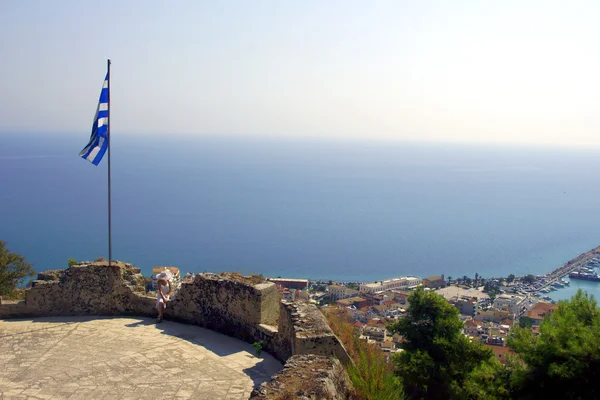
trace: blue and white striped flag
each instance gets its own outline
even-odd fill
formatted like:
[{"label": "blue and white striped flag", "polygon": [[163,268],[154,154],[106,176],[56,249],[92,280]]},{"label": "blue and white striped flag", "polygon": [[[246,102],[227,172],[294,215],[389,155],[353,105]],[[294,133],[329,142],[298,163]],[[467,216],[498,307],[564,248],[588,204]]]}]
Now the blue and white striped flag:
[{"label": "blue and white striped flag", "polygon": [[95,165],[98,165],[106,152],[108,145],[108,127],[109,109],[108,74],[107,74],[103,83],[100,97],[93,124],[90,140],[86,147],[80,152],[80,156]]}]

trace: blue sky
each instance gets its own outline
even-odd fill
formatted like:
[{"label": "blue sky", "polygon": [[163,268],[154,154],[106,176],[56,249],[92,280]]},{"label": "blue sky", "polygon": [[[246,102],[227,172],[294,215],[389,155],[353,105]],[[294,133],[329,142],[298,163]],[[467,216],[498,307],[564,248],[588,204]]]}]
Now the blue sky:
[{"label": "blue sky", "polygon": [[107,1],[103,2],[3,0],[0,4],[0,48],[2,52],[0,94],[0,132],[59,132],[88,134],[106,67],[106,58],[112,58],[111,110],[113,134],[202,135],[291,136],[566,145],[600,145],[600,55],[597,42],[600,37],[600,3],[592,1],[372,1],[215,1]]}]

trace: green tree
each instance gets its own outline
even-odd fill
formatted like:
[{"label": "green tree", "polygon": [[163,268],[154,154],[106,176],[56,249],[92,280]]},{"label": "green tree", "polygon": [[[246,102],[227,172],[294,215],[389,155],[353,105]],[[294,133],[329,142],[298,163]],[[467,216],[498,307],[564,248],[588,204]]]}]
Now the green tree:
[{"label": "green tree", "polygon": [[535,281],[535,276],[531,274],[529,274],[524,277],[523,278],[523,282],[530,283],[528,284],[533,284]]},{"label": "green tree", "polygon": [[462,392],[465,399],[508,400],[513,399],[514,388],[512,383],[512,379],[515,361],[509,357],[505,366],[493,358],[482,363],[470,373],[464,383]]},{"label": "green tree", "polygon": [[479,274],[477,273],[475,273],[475,280],[477,283],[479,276]]},{"label": "green tree", "polygon": [[593,297],[579,290],[571,299],[559,302],[558,309],[541,323],[539,336],[534,336],[528,329],[515,329],[507,343],[517,352],[524,363],[521,369],[515,372],[515,380],[517,384],[517,393],[515,397],[520,399],[549,398],[574,399],[600,399],[600,335],[600,311]]},{"label": "green tree", "polygon": [[447,279],[449,281],[453,280],[452,279],[452,276],[448,276]]},{"label": "green tree", "polygon": [[410,306],[406,317],[389,325],[388,329],[403,336],[406,341],[402,345],[403,351],[395,356],[397,373],[404,383],[405,391],[409,398],[422,399],[463,399],[465,395],[463,387],[470,374],[483,362],[492,360],[492,352],[478,343],[472,342],[462,334],[463,324],[458,317],[458,310],[439,295],[431,291],[426,292],[420,287],[411,294],[408,299]]},{"label": "green tree", "polygon": [[69,258],[68,261],[68,267],[70,267],[74,265],[77,265],[78,263],[75,259],[71,258]]},{"label": "green tree", "polygon": [[515,279],[515,275],[513,274],[509,274],[507,278],[507,282],[510,283],[514,281]]},{"label": "green tree", "polygon": [[28,277],[34,276],[35,272],[30,264],[26,262],[25,258],[19,254],[10,252],[8,248],[5,247],[5,242],[0,240],[0,296],[5,296],[12,292],[18,284],[23,282]]},{"label": "green tree", "polygon": [[351,289],[358,290],[359,288],[358,284],[353,282],[351,282],[346,285],[349,289]]},{"label": "green tree", "polygon": [[526,316],[522,316],[524,317],[519,318],[519,326],[522,328],[531,329],[535,321],[531,318]]}]

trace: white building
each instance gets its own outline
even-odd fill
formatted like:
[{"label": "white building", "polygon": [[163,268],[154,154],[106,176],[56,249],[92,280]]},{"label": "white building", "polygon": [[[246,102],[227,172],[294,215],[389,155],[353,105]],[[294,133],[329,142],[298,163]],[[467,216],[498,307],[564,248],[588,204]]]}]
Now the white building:
[{"label": "white building", "polygon": [[358,291],[344,286],[334,285],[327,286],[327,291],[330,297],[334,300],[339,300],[355,296],[359,294]]},{"label": "white building", "polygon": [[360,292],[368,293],[372,293],[390,290],[395,289],[406,289],[410,288],[415,287],[422,284],[422,279],[417,277],[404,277],[394,278],[378,282],[361,284],[359,288]]},{"label": "white building", "polygon": [[375,283],[370,283],[360,284],[359,288],[360,292],[369,293],[373,293],[383,291],[383,287],[381,282],[373,282]]},{"label": "white building", "polygon": [[526,297],[524,296],[509,294],[503,294],[496,297],[493,303],[493,307],[499,310],[506,310],[513,314],[519,315],[523,309],[526,301]]}]

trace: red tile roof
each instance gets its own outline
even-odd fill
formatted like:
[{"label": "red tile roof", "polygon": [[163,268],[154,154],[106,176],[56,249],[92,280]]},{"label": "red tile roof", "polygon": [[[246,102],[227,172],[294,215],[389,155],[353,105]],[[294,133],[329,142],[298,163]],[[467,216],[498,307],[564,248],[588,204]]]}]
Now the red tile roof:
[{"label": "red tile roof", "polygon": [[513,350],[508,347],[491,345],[484,343],[484,346],[492,350],[494,353],[495,358],[498,360],[503,364],[506,362],[506,356],[510,354],[516,354]]},{"label": "red tile roof", "polygon": [[556,304],[540,302],[535,304],[531,310],[527,312],[526,316],[535,319],[542,319],[546,316],[552,313],[552,312],[559,307]]}]

